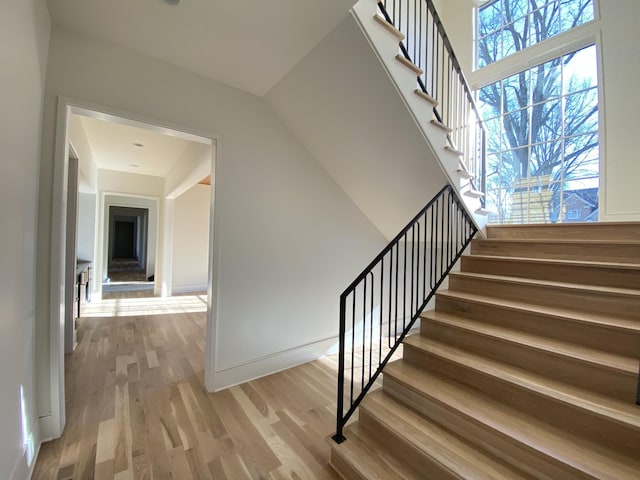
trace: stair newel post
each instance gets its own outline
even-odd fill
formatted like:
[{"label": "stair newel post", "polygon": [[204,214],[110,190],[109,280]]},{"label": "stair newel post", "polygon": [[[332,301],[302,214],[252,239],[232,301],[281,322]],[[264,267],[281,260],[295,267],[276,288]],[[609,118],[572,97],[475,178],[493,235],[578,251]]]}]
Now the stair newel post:
[{"label": "stair newel post", "polygon": [[338,374],[337,397],[336,434],[331,438],[338,444],[346,440],[343,434],[344,402],[344,390],[345,368],[345,348],[346,326],[346,292],[340,296],[339,329],[339,345]]}]

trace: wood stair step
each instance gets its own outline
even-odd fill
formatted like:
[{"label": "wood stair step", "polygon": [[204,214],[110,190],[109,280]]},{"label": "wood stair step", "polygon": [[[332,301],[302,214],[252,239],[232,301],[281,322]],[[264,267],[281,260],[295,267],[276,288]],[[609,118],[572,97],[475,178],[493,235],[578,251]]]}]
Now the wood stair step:
[{"label": "wood stair step", "polygon": [[521,300],[542,305],[564,307],[568,307],[577,311],[596,312],[640,321],[640,291],[637,290],[577,284],[571,283],[468,272],[450,273],[449,280],[449,289],[471,293],[482,294],[500,298]]},{"label": "wood stair step", "polygon": [[438,106],[438,101],[430,95],[420,89],[416,89],[415,88],[414,93],[421,98],[426,101],[434,107]]},{"label": "wood stair step", "polygon": [[474,176],[462,168],[458,167],[456,171],[459,176],[465,179],[472,180],[470,179],[474,179]]},{"label": "wood stair step", "polygon": [[422,335],[411,335],[404,340],[404,360],[440,375],[448,377],[477,389],[492,398],[524,412],[542,418],[548,423],[595,442],[601,442],[626,455],[640,455],[640,411],[633,401],[625,402],[541,375],[465,350]]},{"label": "wood stair step", "polygon": [[462,194],[473,198],[480,198],[484,197],[484,193],[474,189],[472,188],[467,190]]},{"label": "wood stair step", "polygon": [[388,22],[385,18],[377,14],[373,16],[374,20],[394,36],[400,43],[405,39],[405,35],[401,32],[392,24]]},{"label": "wood stair step", "polygon": [[581,312],[558,306],[547,306],[528,302],[518,299],[505,299],[492,296],[449,290],[440,290],[436,295],[436,309],[444,313],[448,312],[489,323],[505,326],[517,330],[559,339],[625,356],[635,356],[640,350],[640,322],[592,312]]},{"label": "wood stair step", "polygon": [[640,222],[592,222],[587,223],[540,224],[524,225],[488,225],[487,230],[487,236],[491,239],[540,239],[547,240],[556,239],[581,240],[587,238],[600,241],[640,241]]},{"label": "wood stair step", "polygon": [[441,312],[430,311],[423,314],[425,321],[421,323],[421,334],[431,339],[446,343],[458,348],[525,369],[549,377],[633,403],[635,399],[638,364],[637,357],[626,357],[546,337],[513,330],[496,325],[488,324]]},{"label": "wood stair step", "polygon": [[456,315],[430,310],[420,316],[427,320],[445,324],[451,327],[467,330],[483,336],[488,336],[518,345],[522,348],[534,349],[553,354],[572,358],[589,364],[593,367],[601,366],[616,372],[625,373],[634,376],[637,372],[638,360],[632,357],[617,355],[577,345],[571,342],[564,342],[551,338],[517,331],[496,325],[485,324],[481,322],[466,319]]},{"label": "wood stair step", "polygon": [[555,479],[576,478],[611,480],[637,480],[640,465],[636,459],[632,459],[612,450],[601,447],[576,436],[555,428],[530,416],[492,399],[474,389],[436,375],[399,360],[386,366],[384,372],[384,387],[385,392],[478,446],[489,451],[494,455],[537,478]]},{"label": "wood stair step", "polygon": [[368,432],[369,436],[384,439],[388,449],[397,457],[410,464],[422,473],[424,478],[443,478],[484,480],[495,479],[516,480],[530,477],[512,468],[481,452],[435,423],[397,401],[379,389],[368,396],[361,405],[359,421],[362,429]]},{"label": "wood stair step", "polygon": [[408,59],[404,56],[400,54],[397,54],[395,58],[398,61],[402,64],[408,68],[418,76],[420,76],[423,74],[423,70]]},{"label": "wood stair step", "polygon": [[457,149],[452,146],[448,145],[447,144],[444,148],[447,152],[451,153],[457,156],[463,156],[464,154],[464,152]]},{"label": "wood stair step", "polygon": [[450,133],[453,131],[452,128],[449,127],[443,123],[435,119],[432,119],[431,122],[433,125],[442,130],[448,133]]},{"label": "wood stair step", "polygon": [[640,264],[640,242],[625,240],[603,242],[599,240],[574,240],[568,239],[546,240],[518,239],[474,239],[471,244],[471,255],[489,255],[555,259],[582,260],[586,258],[592,261]]},{"label": "wood stair step", "polygon": [[477,209],[473,212],[479,215],[483,215],[486,216],[496,212],[493,211],[488,209],[481,207]]},{"label": "wood stair step", "polygon": [[511,257],[492,255],[471,255],[461,257],[461,270],[468,272],[483,273],[549,280],[623,288],[640,289],[640,265],[614,262],[601,262],[520,257]]},{"label": "wood stair step", "polygon": [[357,422],[345,428],[344,433],[347,440],[338,445],[331,439],[327,440],[331,447],[331,466],[346,480],[395,480],[399,479],[414,480],[424,478],[421,474],[402,462],[399,462],[388,453],[388,449],[380,447],[379,442],[362,431],[360,426]]}]

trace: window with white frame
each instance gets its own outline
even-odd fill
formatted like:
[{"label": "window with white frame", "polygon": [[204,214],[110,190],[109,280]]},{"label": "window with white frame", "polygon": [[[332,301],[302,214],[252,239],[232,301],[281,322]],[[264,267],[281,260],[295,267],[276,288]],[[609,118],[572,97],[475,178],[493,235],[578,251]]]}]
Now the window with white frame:
[{"label": "window with white frame", "polygon": [[594,9],[593,0],[493,0],[486,3],[478,9],[477,30],[476,64],[479,68],[488,65],[551,37],[579,26],[594,19]]},{"label": "window with white frame", "polygon": [[478,92],[479,107],[487,129],[487,205],[494,213],[490,221],[526,223],[562,221],[566,198],[573,193],[597,198],[599,182],[599,105],[596,45],[588,45],[532,66],[530,57],[523,61],[521,69],[517,68],[519,53],[529,46],[594,19],[593,0],[557,0],[553,1],[517,0],[493,0],[477,10],[478,35],[476,43],[478,66],[490,65],[512,54],[511,69],[517,72],[481,87]]}]

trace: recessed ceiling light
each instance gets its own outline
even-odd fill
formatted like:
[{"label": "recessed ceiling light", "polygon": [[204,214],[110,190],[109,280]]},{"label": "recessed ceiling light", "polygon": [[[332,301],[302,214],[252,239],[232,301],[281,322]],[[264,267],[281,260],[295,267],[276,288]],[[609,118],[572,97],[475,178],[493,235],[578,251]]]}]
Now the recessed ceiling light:
[{"label": "recessed ceiling light", "polygon": [[134,168],[138,168],[140,165],[138,164],[133,163],[129,164],[129,165]]},{"label": "recessed ceiling light", "polygon": [[131,144],[135,145],[133,146],[140,147],[144,147],[144,144],[137,142],[135,142]]},{"label": "recessed ceiling light", "polygon": [[179,4],[180,0],[164,0],[164,4],[165,3],[172,6]]}]

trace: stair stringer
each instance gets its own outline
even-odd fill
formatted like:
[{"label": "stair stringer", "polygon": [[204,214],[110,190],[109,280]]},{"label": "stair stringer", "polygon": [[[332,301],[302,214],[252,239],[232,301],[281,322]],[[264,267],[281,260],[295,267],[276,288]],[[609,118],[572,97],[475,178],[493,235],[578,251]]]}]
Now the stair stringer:
[{"label": "stair stringer", "polygon": [[396,89],[411,116],[421,132],[426,143],[432,151],[446,177],[458,193],[479,231],[484,237],[488,220],[487,214],[477,213],[482,207],[481,200],[464,194],[473,189],[471,181],[462,171],[459,156],[448,147],[446,133],[432,122],[434,118],[432,105],[415,93],[417,87],[416,74],[395,58],[399,52],[397,37],[375,19],[378,14],[376,2],[368,0],[361,0],[351,9],[351,13]]}]

